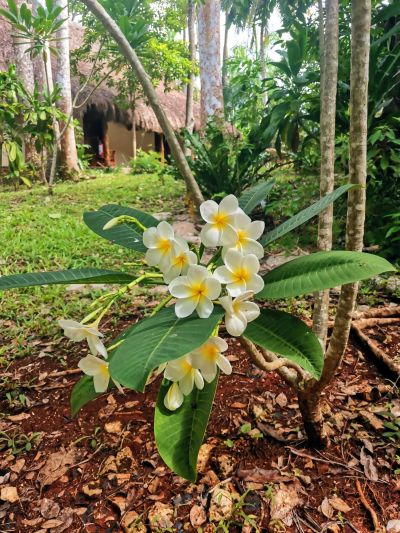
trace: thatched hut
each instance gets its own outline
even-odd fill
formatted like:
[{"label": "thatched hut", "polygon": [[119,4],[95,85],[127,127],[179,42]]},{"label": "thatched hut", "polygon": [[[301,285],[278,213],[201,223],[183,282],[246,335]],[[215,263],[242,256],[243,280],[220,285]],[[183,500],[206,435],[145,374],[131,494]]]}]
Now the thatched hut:
[{"label": "thatched hut", "polygon": [[[84,106],[79,108],[74,115],[80,121],[84,135],[84,143],[88,145],[94,163],[106,165],[126,163],[132,158],[135,144],[137,149],[141,149],[145,151],[153,150],[168,154],[168,149],[163,134],[157,119],[151,107],[143,100],[137,100],[134,113],[118,104],[118,96],[114,88],[110,88],[104,81],[93,93],[90,84],[80,96],[79,100],[84,101],[86,95],[90,95]],[[160,101],[167,116],[175,130],[179,130],[185,126],[185,114],[186,98],[183,92],[175,90],[165,91],[161,84],[156,90]],[[0,70],[6,70],[10,64],[15,63],[10,25],[0,16]],[[82,40],[83,28],[73,22],[70,26],[70,46],[72,50],[80,46]],[[80,84],[78,77],[71,80],[73,96],[79,90]],[[194,107],[195,119],[195,129],[199,128],[199,107],[196,103]],[[90,70],[90,65],[79,65],[80,74],[86,75]],[[4,5],[4,0],[0,0],[0,5]]]}]

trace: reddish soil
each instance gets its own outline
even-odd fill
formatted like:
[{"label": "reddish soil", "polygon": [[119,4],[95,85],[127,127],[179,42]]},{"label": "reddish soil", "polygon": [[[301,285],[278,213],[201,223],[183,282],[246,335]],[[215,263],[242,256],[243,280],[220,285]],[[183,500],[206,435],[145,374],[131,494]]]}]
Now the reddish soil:
[{"label": "reddish soil", "polygon": [[[229,339],[234,374],[221,377],[214,408],[205,440],[211,450],[208,460],[202,467],[197,484],[192,484],[172,474],[159,457],[153,439],[152,424],[154,404],[160,380],[151,383],[144,395],[128,391],[123,397],[117,392],[103,395],[85,407],[74,420],[70,417],[69,396],[77,375],[51,377],[52,373],[75,367],[84,350],[63,340],[37,346],[31,356],[10,366],[2,376],[4,389],[26,395],[27,402],[3,398],[0,404],[0,429],[10,436],[40,432],[41,436],[29,451],[13,456],[3,449],[0,464],[0,487],[12,486],[17,488],[19,499],[13,503],[0,503],[0,531],[32,532],[95,532],[146,531],[121,526],[121,519],[127,511],[137,511],[149,531],[197,531],[190,523],[190,511],[195,505],[203,507],[208,518],[201,531],[257,531],[246,526],[242,529],[236,522],[243,524],[243,514],[252,515],[260,531],[325,531],[364,532],[377,531],[371,520],[371,513],[361,501],[357,483],[358,479],[366,500],[384,527],[389,520],[400,519],[400,482],[394,471],[400,467],[396,460],[399,446],[400,424],[398,435],[383,435],[387,430],[382,423],[400,417],[400,402],[397,388],[382,376],[354,344],[350,344],[343,362],[340,374],[324,396],[324,411],[332,443],[328,450],[314,451],[307,447],[295,396],[276,374],[265,374],[252,365],[234,339]],[[224,488],[232,493],[245,494],[225,530],[208,523],[210,502],[215,484],[227,479]],[[60,477],[47,485],[43,470],[49,455],[69,449],[74,451],[74,457],[65,468],[59,467]],[[150,529],[146,513],[159,501],[174,509],[173,528]],[[271,504],[287,486],[292,486],[298,505],[281,520],[271,520]],[[133,453],[113,471],[104,472],[107,458],[127,448]],[[241,431],[242,424],[251,424],[252,432],[245,434]],[[270,471],[270,478],[261,476],[256,467]],[[265,435],[258,439],[257,423]],[[64,358],[68,367],[59,364]]]}]

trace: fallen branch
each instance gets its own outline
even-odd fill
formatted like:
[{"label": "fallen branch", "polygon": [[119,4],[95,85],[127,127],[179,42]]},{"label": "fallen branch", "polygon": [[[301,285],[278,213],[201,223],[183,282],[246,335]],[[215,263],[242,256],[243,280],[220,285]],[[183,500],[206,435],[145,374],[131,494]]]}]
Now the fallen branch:
[{"label": "fallen branch", "polygon": [[357,490],[360,496],[360,499],[366,509],[369,513],[371,517],[374,527],[374,529],[375,533],[384,533],[385,529],[381,525],[379,521],[376,513],[372,507],[367,500],[361,486],[360,480],[356,479],[356,484]]}]

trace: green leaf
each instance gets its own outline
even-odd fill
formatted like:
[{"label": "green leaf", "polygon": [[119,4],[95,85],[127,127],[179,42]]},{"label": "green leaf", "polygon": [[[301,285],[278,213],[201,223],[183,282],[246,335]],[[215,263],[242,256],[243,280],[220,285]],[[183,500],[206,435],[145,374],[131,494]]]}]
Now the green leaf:
[{"label": "green leaf", "polygon": [[300,212],[270,232],[269,232],[261,239],[261,243],[264,247],[274,241],[306,222],[321,212],[344,193],[355,186],[352,184],[346,184],[336,189],[336,190],[322,198],[318,201]]},{"label": "green leaf", "polygon": [[175,411],[169,411],[164,405],[164,398],[172,382],[164,380],[160,389],[155,410],[154,427],[155,440],[160,455],[169,468],[182,477],[195,483],[197,475],[196,467],[199,450],[203,440],[212,407],[218,380],[218,375],[210,385],[206,383],[203,390],[194,389],[190,395],[186,396],[181,407]]},{"label": "green leaf", "polygon": [[293,361],[302,368],[310,373],[315,379],[319,379],[323,368],[324,354],[319,340],[303,321],[287,313],[280,311],[267,309],[263,309],[259,317],[255,320],[249,323],[244,335],[254,343],[264,348]]},{"label": "green leaf", "polygon": [[244,192],[239,199],[239,205],[243,210],[246,214],[250,214],[256,206],[262,202],[270,191],[274,185],[274,180],[270,180],[258,184],[252,187]]},{"label": "green leaf", "polygon": [[281,265],[264,276],[265,287],[257,296],[260,298],[273,299],[287,298],[323,290],[369,278],[385,272],[397,270],[385,259],[375,255],[360,252],[342,251],[333,251],[329,252],[320,252],[298,258]]},{"label": "green leaf", "polygon": [[147,228],[158,225],[159,221],[150,215],[136,209],[112,204],[103,206],[97,211],[84,213],[83,219],[85,223],[92,231],[105,239],[127,248],[142,252],[147,250],[142,241],[142,232],[138,227],[133,224],[124,223],[107,230],[103,230],[104,225],[113,218],[124,215],[134,217]]},{"label": "green leaf", "polygon": [[123,385],[135,390],[143,391],[150,372],[161,364],[180,357],[201,346],[210,336],[223,315],[221,308],[215,309],[209,318],[205,319],[198,318],[196,314],[183,319],[176,318],[173,306],[161,311],[154,316],[141,321],[133,328],[131,333],[116,351],[109,367],[112,377]]},{"label": "green leaf", "polygon": [[5,290],[33,286],[60,284],[80,283],[101,284],[126,284],[134,280],[135,277],[126,273],[102,269],[83,269],[76,269],[47,272],[28,273],[2,276],[0,278],[0,290]]}]

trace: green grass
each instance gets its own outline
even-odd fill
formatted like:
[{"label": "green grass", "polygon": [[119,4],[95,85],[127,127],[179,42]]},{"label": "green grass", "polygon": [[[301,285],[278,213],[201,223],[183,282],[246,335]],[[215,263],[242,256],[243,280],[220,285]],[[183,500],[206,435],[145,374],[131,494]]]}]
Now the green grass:
[{"label": "green grass", "polygon": [[[108,174],[90,171],[87,175],[97,179],[86,179],[77,183],[65,182],[56,185],[54,197],[48,198],[43,187],[13,192],[0,192],[0,275],[15,273],[83,267],[101,267],[114,269],[135,270],[131,263],[138,259],[138,255],[130,250],[114,245],[91,232],[82,221],[82,212],[95,209],[107,203],[116,203],[134,207],[152,213],[175,210],[184,191],[183,183],[174,181],[169,175],[162,178],[152,175],[128,175],[116,172]],[[78,293],[66,290],[66,286],[50,286],[0,292],[0,364],[30,353],[33,344],[41,338],[61,334],[56,320],[62,316],[80,320],[85,315],[92,298],[101,294],[101,290],[88,288]],[[132,299],[129,295],[118,312],[122,314]]]}]

